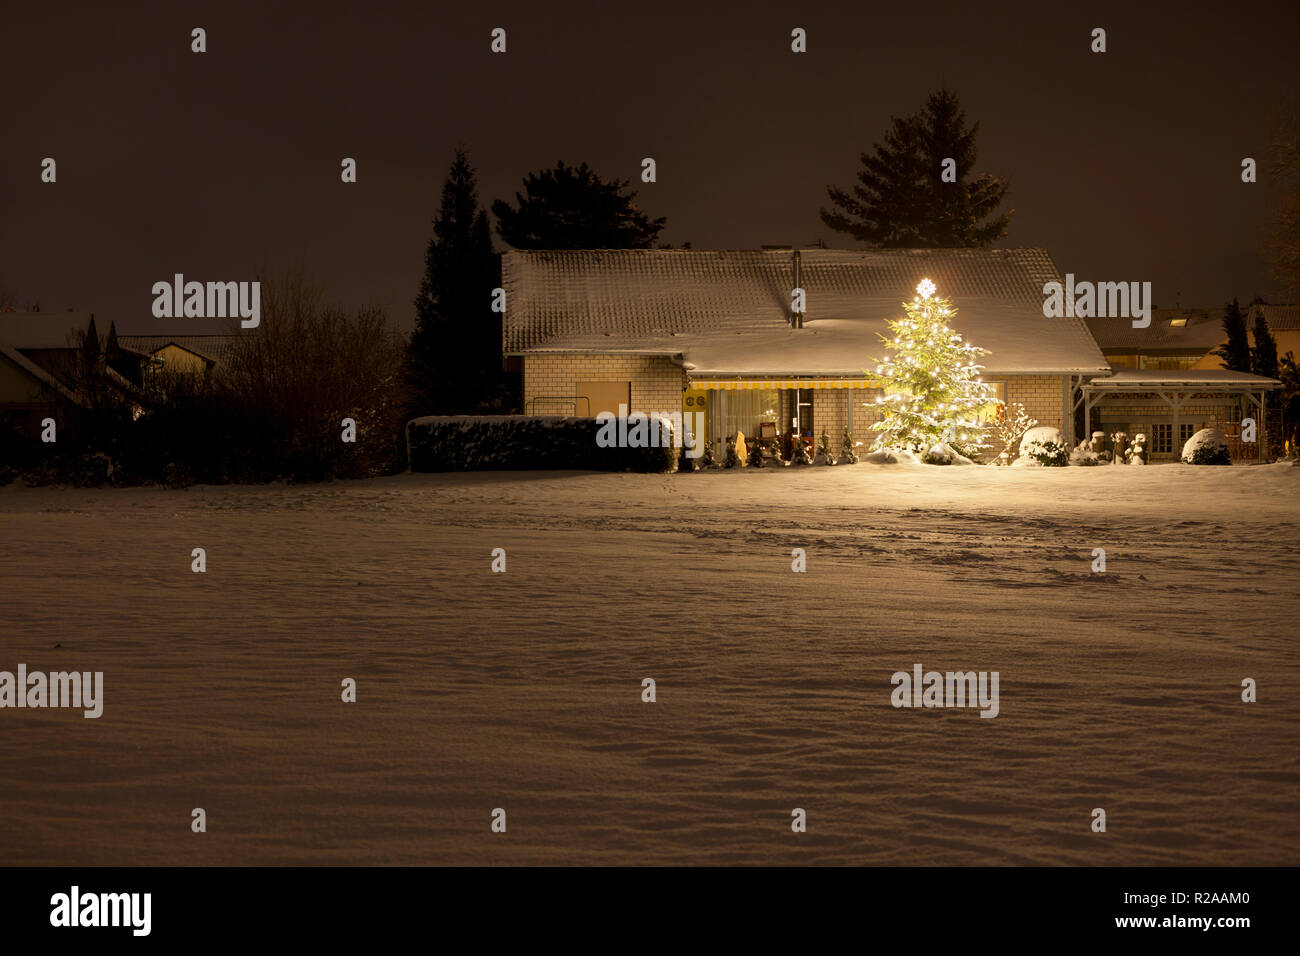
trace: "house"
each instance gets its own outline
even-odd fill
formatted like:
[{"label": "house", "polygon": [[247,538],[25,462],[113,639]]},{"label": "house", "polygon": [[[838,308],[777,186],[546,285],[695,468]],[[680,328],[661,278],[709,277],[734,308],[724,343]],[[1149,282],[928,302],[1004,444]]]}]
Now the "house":
[{"label": "house", "polygon": [[[1268,455],[1269,437],[1282,434],[1276,408],[1269,405],[1267,396],[1283,386],[1279,380],[1222,369],[1222,359],[1213,352],[1227,341],[1222,327],[1223,309],[1153,309],[1149,327],[1137,329],[1124,319],[1094,318],[1087,320],[1089,329],[1116,373],[1108,379],[1095,379],[1083,388],[1080,397],[1088,427],[1108,433],[1147,434],[1149,454],[1155,460],[1177,458],[1187,438],[1203,427],[1216,426],[1227,436],[1234,460],[1257,460]],[[1300,352],[1300,307],[1256,305],[1244,308],[1251,346],[1255,313],[1262,310],[1276,339],[1280,356],[1291,350]],[[1243,424],[1248,418],[1256,422],[1256,441],[1243,441]]]},{"label": "house", "polygon": [[[642,412],[705,412],[706,437],[718,443],[738,431],[755,435],[761,423],[775,422],[783,435],[831,435],[837,448],[843,428],[868,445],[882,387],[869,372],[883,352],[881,337],[924,277],[957,307],[953,327],[970,342],[987,350],[983,380],[995,384],[1000,403],[1019,402],[1041,423],[1058,427],[1073,440],[1081,384],[1112,371],[1081,318],[1043,316],[1044,283],[1062,278],[1048,253],[1043,249],[843,250],[805,249],[713,251],[683,250],[510,251],[504,254],[503,355],[522,364],[525,414],[594,415],[623,406]],[[803,310],[793,312],[795,289],[805,290]]]},{"label": "house", "polygon": [[156,381],[159,373],[211,375],[214,369],[230,360],[234,336],[229,334],[192,334],[188,335],[123,335],[120,340],[124,346],[150,357],[149,372],[152,381]]},{"label": "house", "polygon": [[[0,423],[35,438],[41,434],[43,419],[53,418],[63,426],[75,428],[76,410],[94,407],[101,387],[132,398],[141,384],[144,356],[120,344],[112,323],[104,337],[97,332],[93,314],[69,312],[0,312]],[[85,374],[87,357],[96,371],[93,385]]]},{"label": "house", "polygon": [[[1221,368],[1221,359],[1212,353],[1227,341],[1222,326],[1224,309],[1152,309],[1151,324],[1146,328],[1133,328],[1130,322],[1106,318],[1086,319],[1090,331],[1112,366],[1148,370],[1204,369],[1215,370]],[[1242,306],[1250,344],[1254,345],[1254,321],[1257,313],[1263,313],[1277,344],[1279,357],[1290,351],[1300,357],[1300,306],[1256,305]]]}]

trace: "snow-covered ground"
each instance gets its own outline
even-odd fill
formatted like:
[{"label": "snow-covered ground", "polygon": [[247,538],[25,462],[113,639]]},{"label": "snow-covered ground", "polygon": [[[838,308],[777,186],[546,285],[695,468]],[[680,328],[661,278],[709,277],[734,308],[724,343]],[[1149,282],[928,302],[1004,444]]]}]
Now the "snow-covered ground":
[{"label": "snow-covered ground", "polygon": [[[104,716],[91,721],[72,711],[0,709],[0,864],[478,863],[1300,864],[1300,663],[1297,659],[1300,469],[1288,466],[1017,469],[866,465],[675,475],[546,472],[409,476],[337,485],[114,490],[0,488],[0,669],[104,671]],[[890,676],[920,663],[927,669],[1000,672],[1000,715],[982,720],[976,710],[893,709]],[[344,677],[357,679],[357,704],[339,702]],[[807,549],[807,573],[791,573],[791,548]],[[1258,704],[1240,702],[1244,677],[1258,681]],[[207,810],[208,833],[190,832],[193,807]],[[794,807],[807,810],[808,833],[790,832]],[[507,550],[507,573],[491,574],[492,549]],[[1089,832],[1095,807],[1106,809],[1108,833]],[[489,832],[495,807],[507,810],[507,833]],[[206,548],[207,573],[190,572],[195,547]],[[641,703],[644,677],[657,681],[657,703]],[[1093,548],[1106,549],[1107,573],[1092,574]]]}]

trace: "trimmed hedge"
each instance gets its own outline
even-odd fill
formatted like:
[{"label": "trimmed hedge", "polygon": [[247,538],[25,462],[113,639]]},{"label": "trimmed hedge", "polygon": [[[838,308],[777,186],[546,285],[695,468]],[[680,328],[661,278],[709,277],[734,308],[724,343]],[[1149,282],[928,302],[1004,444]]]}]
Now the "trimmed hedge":
[{"label": "trimmed hedge", "polygon": [[[413,472],[488,470],[573,469],[612,471],[666,472],[674,470],[678,449],[671,446],[638,448],[600,447],[596,440],[601,424],[594,418],[506,415],[502,416],[430,416],[413,419],[406,426],[408,461]],[[659,417],[660,427],[671,436],[669,421]]]}]

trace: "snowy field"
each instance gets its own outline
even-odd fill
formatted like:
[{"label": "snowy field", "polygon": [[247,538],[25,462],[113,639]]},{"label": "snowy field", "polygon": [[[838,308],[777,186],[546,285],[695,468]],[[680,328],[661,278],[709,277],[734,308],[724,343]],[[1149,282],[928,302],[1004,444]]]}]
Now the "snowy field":
[{"label": "snowy field", "polygon": [[[0,669],[104,671],[103,717],[66,710],[0,709],[0,864],[489,864],[493,863],[1300,864],[1300,597],[1300,467],[1018,469],[861,466],[671,475],[557,472],[421,475],[336,485],[103,490],[0,488]],[[892,708],[890,675],[919,663],[928,669],[999,671],[1001,712]],[[490,573],[492,548],[507,549],[507,573]],[[807,549],[807,573],[791,573],[791,548]],[[358,703],[340,702],[342,678],[356,678]],[[1244,677],[1258,681],[1259,703],[1240,702]],[[207,810],[208,833],[189,831],[193,807]],[[507,809],[507,833],[489,832],[494,807]],[[1089,832],[1094,807],[1107,810],[1107,833]],[[808,833],[790,832],[794,807],[807,810]],[[657,681],[657,703],[641,703],[642,678]],[[194,547],[206,548],[207,573],[190,572]],[[1096,547],[1106,549],[1107,573],[1090,572]]]}]

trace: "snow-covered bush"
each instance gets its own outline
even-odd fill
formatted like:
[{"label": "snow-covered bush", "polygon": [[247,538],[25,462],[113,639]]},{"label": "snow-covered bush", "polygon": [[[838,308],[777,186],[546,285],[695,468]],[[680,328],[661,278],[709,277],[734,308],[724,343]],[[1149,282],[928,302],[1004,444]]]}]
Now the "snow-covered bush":
[{"label": "snow-covered bush", "polygon": [[830,448],[828,434],[823,430],[820,440],[815,461],[816,464],[829,465],[835,465],[836,461],[835,456]]},{"label": "snow-covered bush", "polygon": [[1009,463],[1013,446],[1020,442],[1024,435],[1039,423],[1027,414],[1022,404],[1018,403],[999,406],[996,424],[997,433],[1003,447],[998,460]]},{"label": "snow-covered bush", "polygon": [[1095,451],[1091,442],[1085,439],[1081,441],[1071,453],[1069,459],[1069,464],[1076,466],[1095,466],[1101,464],[1101,456]]},{"label": "snow-covered bush", "polygon": [[1069,462],[1069,449],[1062,438],[1060,430],[1051,426],[1038,426],[1028,430],[1022,438],[1019,451],[1021,458],[1030,460],[1042,466],[1066,466]]},{"label": "snow-covered bush", "polygon": [[866,463],[879,464],[919,464],[920,460],[912,451],[903,449],[880,449],[866,454],[863,459]]},{"label": "snow-covered bush", "polygon": [[968,465],[975,464],[972,460],[960,454],[950,445],[944,442],[938,442],[931,446],[921,459],[925,464],[938,465]]},{"label": "snow-covered bush", "polygon": [[739,453],[736,435],[726,437],[726,450],[725,459],[723,465],[724,469],[730,469],[742,467],[743,463]]},{"label": "snow-covered bush", "polygon": [[1180,458],[1183,463],[1199,465],[1231,465],[1231,457],[1227,437],[1216,428],[1211,427],[1199,430],[1189,438],[1183,447]]},{"label": "snow-covered bush", "polygon": [[792,449],[790,461],[790,465],[812,465],[812,459],[809,455],[807,449],[799,436],[795,435],[792,439]]},{"label": "snow-covered bush", "polygon": [[848,464],[856,464],[858,461],[858,457],[855,451],[852,435],[850,430],[846,427],[843,432],[841,452],[837,463],[841,465]]}]

